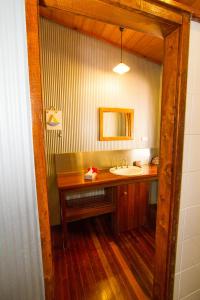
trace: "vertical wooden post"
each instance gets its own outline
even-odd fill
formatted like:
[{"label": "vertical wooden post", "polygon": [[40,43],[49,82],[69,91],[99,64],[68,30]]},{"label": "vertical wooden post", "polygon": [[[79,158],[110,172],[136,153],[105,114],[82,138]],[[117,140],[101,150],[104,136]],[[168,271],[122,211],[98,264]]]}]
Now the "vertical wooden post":
[{"label": "vertical wooden post", "polygon": [[53,268],[51,244],[50,228],[48,206],[46,175],[46,170],[44,146],[44,142],[42,118],[43,111],[42,108],[41,80],[40,73],[39,39],[38,26],[38,0],[26,0],[26,14],[27,36],[28,51],[29,71],[30,94],[32,109],[32,121],[33,143],[34,148],[35,170],[36,178],[37,196],[41,239],[42,249],[43,267],[46,299],[51,300],[54,298],[53,273]]},{"label": "vertical wooden post", "polygon": [[165,52],[163,74],[162,107],[161,118],[160,158],[159,185],[157,223],[156,238],[156,258],[153,299],[160,300],[165,300],[172,299],[173,293],[173,282],[175,259],[176,241],[178,217],[181,182],[182,162],[184,127],[185,103],[186,96],[187,74],[188,49],[189,45],[189,29],[190,21],[188,15],[183,15],[183,24],[165,38]]}]

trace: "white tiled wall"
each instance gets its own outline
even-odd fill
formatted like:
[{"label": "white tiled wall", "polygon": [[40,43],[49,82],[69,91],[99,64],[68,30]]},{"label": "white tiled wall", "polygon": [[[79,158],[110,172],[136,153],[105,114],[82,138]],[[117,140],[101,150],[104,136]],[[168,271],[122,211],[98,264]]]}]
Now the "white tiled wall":
[{"label": "white tiled wall", "polygon": [[200,23],[192,22],[191,27],[190,44],[189,61],[188,84],[185,132],[184,148],[183,171],[182,179],[181,202],[178,237],[175,277],[174,300],[200,300],[200,53]]}]

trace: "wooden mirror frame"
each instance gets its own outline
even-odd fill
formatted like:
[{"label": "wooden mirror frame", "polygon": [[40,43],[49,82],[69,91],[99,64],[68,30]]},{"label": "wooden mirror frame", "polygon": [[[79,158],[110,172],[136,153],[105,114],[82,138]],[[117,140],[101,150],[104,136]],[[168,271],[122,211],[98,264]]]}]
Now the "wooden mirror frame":
[{"label": "wooden mirror frame", "polygon": [[[134,111],[133,109],[123,108],[114,108],[102,107],[100,108],[99,109],[99,137],[100,141],[107,141],[126,140],[133,140],[133,129],[134,115]],[[116,113],[114,112],[121,113],[122,113],[130,115],[130,117],[128,120],[128,125],[127,123],[128,129],[128,135],[124,136],[105,136],[104,133],[104,113],[106,113],[107,112],[111,112]]]},{"label": "wooden mirror frame", "polygon": [[[165,51],[163,70],[163,87],[161,117],[160,159],[159,180],[158,207],[157,216],[155,272],[154,277],[153,300],[171,300],[173,296],[173,290],[176,246],[182,167],[183,144],[187,73],[188,53],[189,39],[190,17],[192,12],[178,5],[173,9],[170,4],[166,5],[166,1],[142,0],[138,2],[137,0],[128,1],[124,0],[118,1],[102,0],[84,1],[84,5],[81,6],[81,1],[70,0],[42,0],[43,4],[50,7],[55,10],[69,11],[91,17],[97,19],[108,21],[108,17],[106,13],[110,7],[119,11],[116,15],[111,11],[110,16],[116,25],[121,25],[121,18],[125,21],[126,9],[129,15],[131,11],[135,17],[139,15],[141,22],[140,24],[142,32],[151,31],[154,35],[163,33]],[[32,123],[37,193],[42,252],[46,299],[50,300],[54,299],[54,279],[51,244],[46,178],[46,167],[44,149],[44,142],[42,118],[43,111],[42,106],[39,47],[39,5],[37,0],[26,0],[26,16],[30,90],[32,110]],[[103,9],[91,10],[87,3],[99,6],[102,5]],[[145,26],[148,19],[153,26]],[[134,17],[128,20],[129,23],[134,21]],[[143,27],[142,18],[145,22]],[[123,15],[118,13],[123,11]]]}]

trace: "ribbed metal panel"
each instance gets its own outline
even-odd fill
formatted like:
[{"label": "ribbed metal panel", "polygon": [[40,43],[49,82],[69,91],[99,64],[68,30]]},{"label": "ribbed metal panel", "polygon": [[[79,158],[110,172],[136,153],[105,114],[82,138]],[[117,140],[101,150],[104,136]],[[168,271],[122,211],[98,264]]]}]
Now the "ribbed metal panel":
[{"label": "ribbed metal panel", "polygon": [[0,18],[0,93],[1,100],[0,119],[0,169],[1,173],[0,178],[0,299],[5,300],[34,300],[44,299],[43,273],[42,268],[36,194],[34,170],[31,125],[30,99],[29,92],[27,59],[25,17],[25,4],[23,0],[9,0],[5,1],[1,1]]},{"label": "ribbed metal panel", "polygon": [[[51,217],[53,223],[57,222],[59,214],[57,193],[55,187],[54,153],[123,149],[140,148],[155,148],[158,144],[158,138],[157,131],[159,115],[159,104],[160,76],[161,70],[160,66],[126,52],[124,54],[124,61],[131,67],[131,71],[125,75],[120,76],[112,72],[112,68],[119,62],[120,56],[120,50],[111,45],[78,32],[58,25],[41,18],[41,54],[43,73],[43,89],[44,109],[48,109],[52,106],[63,111],[63,125],[62,138],[58,138],[58,133],[54,132],[46,132],[46,148],[47,158],[49,194]],[[99,107],[119,107],[132,108],[135,110],[134,133],[135,140],[130,141],[99,141],[98,122],[98,111]],[[148,142],[141,141],[141,137],[148,137]]]}]

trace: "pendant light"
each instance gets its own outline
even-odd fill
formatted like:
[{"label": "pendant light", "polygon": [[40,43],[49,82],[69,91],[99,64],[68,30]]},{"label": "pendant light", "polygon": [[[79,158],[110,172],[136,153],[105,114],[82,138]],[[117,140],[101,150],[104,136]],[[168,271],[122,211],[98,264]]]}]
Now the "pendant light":
[{"label": "pendant light", "polygon": [[123,74],[129,71],[130,69],[130,67],[122,62],[122,34],[124,30],[123,26],[122,28],[121,26],[119,29],[121,33],[121,60],[119,64],[113,68],[113,71],[119,74]]}]

